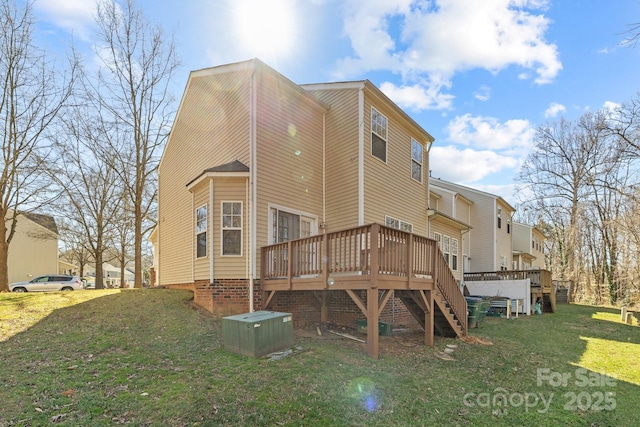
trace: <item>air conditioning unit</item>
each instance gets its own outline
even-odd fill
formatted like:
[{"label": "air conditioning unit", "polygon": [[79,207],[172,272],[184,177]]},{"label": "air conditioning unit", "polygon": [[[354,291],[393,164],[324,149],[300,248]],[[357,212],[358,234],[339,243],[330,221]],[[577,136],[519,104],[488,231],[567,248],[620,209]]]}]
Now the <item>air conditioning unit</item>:
[{"label": "air conditioning unit", "polygon": [[274,352],[286,349],[293,346],[293,329],[292,314],[272,311],[257,311],[255,312],[247,313],[224,317],[222,321],[224,345],[225,350],[242,355],[257,357],[261,357]]}]

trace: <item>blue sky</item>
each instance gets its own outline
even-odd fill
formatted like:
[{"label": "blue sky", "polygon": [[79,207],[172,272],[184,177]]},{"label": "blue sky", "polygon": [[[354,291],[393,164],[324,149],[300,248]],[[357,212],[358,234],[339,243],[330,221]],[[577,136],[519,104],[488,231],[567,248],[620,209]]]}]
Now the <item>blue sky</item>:
[{"label": "blue sky", "polygon": [[[414,118],[436,140],[431,151],[430,166],[433,177],[449,180],[503,196],[515,204],[513,178],[532,147],[536,127],[563,117],[574,120],[587,111],[594,111],[627,101],[640,92],[640,45],[634,49],[623,46],[628,26],[640,21],[640,1],[632,0],[317,0],[136,0],[147,18],[173,34],[183,67],[176,79],[176,95],[179,99],[190,71],[258,57],[298,84],[369,79]],[[72,34],[76,47],[90,60],[94,46],[92,33],[94,6],[90,0],[35,0],[39,37],[51,51],[69,44]]]}]

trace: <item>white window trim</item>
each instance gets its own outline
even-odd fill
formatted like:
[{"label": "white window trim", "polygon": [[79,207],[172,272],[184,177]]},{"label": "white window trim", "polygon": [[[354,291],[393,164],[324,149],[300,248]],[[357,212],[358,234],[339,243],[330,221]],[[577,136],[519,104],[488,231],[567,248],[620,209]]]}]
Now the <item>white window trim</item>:
[{"label": "white window trim", "polygon": [[[458,271],[459,259],[459,240],[456,238],[451,237],[451,260],[450,267],[452,271]],[[456,259],[455,268],[453,268],[453,259],[454,255]],[[454,250],[455,247],[455,252]]]},{"label": "white window trim", "polygon": [[[409,233],[413,233],[413,224],[387,215],[385,215],[385,226]],[[387,225],[390,220],[398,223],[398,227]],[[409,230],[403,230],[403,225],[408,226]]]},{"label": "white window trim", "polygon": [[[421,183],[419,184],[423,184],[424,180],[424,166],[423,168],[424,160],[424,149],[425,147],[418,141],[414,138],[411,138],[411,168],[410,172],[411,178],[415,181]],[[419,162],[413,158],[413,146],[414,142],[422,147],[422,160]],[[413,164],[414,162],[420,165],[420,180],[416,180],[413,176]]]},{"label": "white window trim", "polygon": [[286,212],[295,215],[297,215],[306,219],[310,219],[312,223],[311,231],[312,235],[318,235],[318,216],[307,212],[295,209],[290,208],[285,206],[274,204],[269,203],[267,207],[268,235],[268,241],[270,245],[274,240],[273,231],[273,226],[272,228],[273,220],[273,209]]},{"label": "white window trim", "polygon": [[[220,202],[220,257],[242,257],[244,253],[244,239],[243,241],[244,233],[244,204],[242,201],[234,200],[225,200]],[[224,203],[239,203],[241,210],[240,216],[242,225],[239,227],[224,227]],[[224,254],[224,230],[240,230],[240,254]]]},{"label": "white window trim", "polygon": [[[373,154],[373,141],[370,135],[370,152],[371,156],[387,165],[388,154],[389,136],[389,119],[383,114],[378,110],[375,107],[371,106],[370,125],[371,123],[371,133],[374,133],[383,140],[385,141],[385,160],[380,159],[380,158]],[[373,126],[373,113],[374,111],[379,115],[385,118],[386,122],[386,135],[384,137],[377,132],[374,131]]]},{"label": "white window trim", "polygon": [[[196,259],[206,259],[209,255],[209,219],[209,213],[208,204],[206,203],[199,206],[195,209],[195,216],[194,220],[195,222],[194,226],[195,246],[195,251]],[[203,233],[207,234],[207,242],[205,246],[205,256],[198,256],[198,236]],[[204,208],[206,212],[205,221],[206,221],[205,225],[204,230],[198,232],[198,211],[203,208]]]}]

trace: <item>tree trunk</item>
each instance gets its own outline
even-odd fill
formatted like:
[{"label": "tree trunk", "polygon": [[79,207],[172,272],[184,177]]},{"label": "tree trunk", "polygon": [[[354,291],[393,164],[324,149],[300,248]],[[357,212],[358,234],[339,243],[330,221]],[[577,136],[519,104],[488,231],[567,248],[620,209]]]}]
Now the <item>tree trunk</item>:
[{"label": "tree trunk", "polygon": [[4,292],[9,290],[8,267],[8,253],[9,245],[6,240],[7,231],[4,219],[4,215],[0,216],[4,220],[0,226],[0,292]]},{"label": "tree trunk", "polygon": [[142,196],[141,194],[139,199],[136,196],[135,205],[135,217],[134,236],[135,234],[134,243],[134,276],[134,288],[143,288],[142,279],[142,237],[143,239],[142,230],[142,214],[141,210]]}]

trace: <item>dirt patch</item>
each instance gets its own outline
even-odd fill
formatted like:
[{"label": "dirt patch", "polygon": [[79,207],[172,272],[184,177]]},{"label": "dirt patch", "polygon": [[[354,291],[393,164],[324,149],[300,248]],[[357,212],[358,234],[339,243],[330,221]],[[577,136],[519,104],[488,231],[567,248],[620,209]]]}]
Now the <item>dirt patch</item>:
[{"label": "dirt patch", "polygon": [[488,345],[493,345],[493,342],[487,339],[482,338],[480,337],[470,336],[466,336],[461,338],[461,340],[465,342],[471,344]]}]

